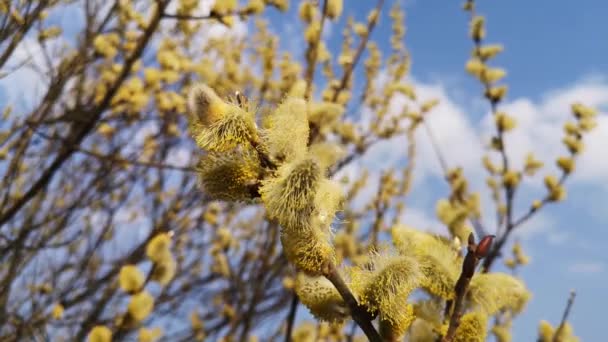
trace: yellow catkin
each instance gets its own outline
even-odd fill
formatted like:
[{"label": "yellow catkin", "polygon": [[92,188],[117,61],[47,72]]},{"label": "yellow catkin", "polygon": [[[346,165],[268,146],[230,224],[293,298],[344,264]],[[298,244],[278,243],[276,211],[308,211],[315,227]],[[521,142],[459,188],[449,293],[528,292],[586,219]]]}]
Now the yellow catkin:
[{"label": "yellow catkin", "polygon": [[211,152],[202,157],[197,167],[200,184],[205,192],[215,199],[233,201],[242,201],[257,197],[257,183],[258,183],[263,171],[257,152],[250,148],[244,148],[222,153]]},{"label": "yellow catkin", "polygon": [[119,284],[122,290],[126,292],[135,292],[140,290],[144,283],[145,279],[144,275],[139,268],[135,265],[126,265],[121,268],[119,275]]},{"label": "yellow catkin", "polygon": [[288,162],[301,157],[306,153],[309,134],[309,125],[306,111],[306,101],[296,98],[290,98],[282,102],[277,109],[266,119],[267,127],[263,134],[263,141],[268,152],[272,158],[281,162]]},{"label": "yellow catkin", "polygon": [[160,233],[153,237],[148,243],[146,247],[146,254],[151,261],[156,262],[160,262],[165,259],[171,256],[170,249],[171,241],[171,237],[166,233]]},{"label": "yellow catkin", "polygon": [[108,328],[105,326],[98,326],[100,325],[93,327],[88,336],[88,341],[91,342],[111,342],[112,340],[112,331]]},{"label": "yellow catkin", "polygon": [[488,317],[482,313],[476,312],[465,313],[462,317],[460,324],[456,330],[454,339],[452,340],[455,342],[482,342],[486,341],[487,331],[487,323]]},{"label": "yellow catkin", "polygon": [[152,311],[154,307],[154,298],[147,291],[143,291],[139,293],[132,296],[128,305],[128,310],[129,314],[134,320],[138,322],[143,320],[149,316]]},{"label": "yellow catkin", "polygon": [[324,277],[311,277],[301,273],[296,278],[295,291],[301,301],[310,311],[316,318],[326,321],[343,321],[349,314],[347,308],[342,298],[332,283]]},{"label": "yellow catkin", "polygon": [[60,303],[56,303],[53,307],[51,314],[52,318],[56,320],[58,320],[62,318],[64,311],[64,307]]},{"label": "yellow catkin", "polygon": [[555,330],[552,325],[548,322],[542,319],[539,325],[539,341],[544,342],[548,342],[552,341]]},{"label": "yellow catkin", "polygon": [[269,217],[276,219],[285,229],[310,230],[310,221],[311,215],[314,209],[314,200],[321,178],[321,170],[317,162],[310,158],[307,158],[282,165],[277,172],[277,176],[265,180],[260,188],[260,192],[262,200],[265,205]]},{"label": "yellow catkin", "polygon": [[336,19],[341,15],[343,8],[343,0],[327,0],[327,16],[331,19]]},{"label": "yellow catkin", "polygon": [[508,309],[515,313],[521,312],[532,295],[526,288],[522,281],[510,275],[503,273],[484,273],[482,274],[476,274],[471,281],[467,295],[474,307],[478,310],[488,315],[492,315],[502,310]]},{"label": "yellow catkin", "polygon": [[177,265],[175,260],[171,255],[161,260],[155,264],[153,274],[152,272],[151,280],[158,282],[160,285],[164,286],[168,284],[175,277]]},{"label": "yellow catkin", "polygon": [[355,269],[351,275],[352,289],[360,296],[360,302],[373,312],[378,311],[381,320],[387,322],[396,336],[401,336],[407,329],[413,320],[413,308],[408,308],[407,300],[411,292],[418,287],[423,277],[414,258],[407,256],[380,254],[373,257],[369,268]]},{"label": "yellow catkin", "polygon": [[247,112],[236,105],[231,103],[227,103],[218,96],[213,89],[203,84],[200,84],[193,87],[190,91],[188,99],[189,126],[191,134],[200,148],[207,150],[222,152],[232,148],[239,144],[258,140],[257,135],[255,121],[252,113]]},{"label": "yellow catkin", "polygon": [[403,225],[396,225],[391,230],[392,239],[395,246],[402,255],[411,255],[417,260],[420,273],[423,275],[420,282],[420,286],[430,293],[441,298],[450,299],[454,298],[454,285],[460,274],[462,262],[462,259],[447,239],[441,238],[427,233],[421,232]]},{"label": "yellow catkin", "polygon": [[161,328],[157,327],[153,328],[140,328],[139,330],[138,337],[138,341],[141,342],[154,342],[161,338],[163,336],[163,332]]},{"label": "yellow catkin", "polygon": [[329,263],[335,263],[335,253],[333,247],[329,241],[330,235],[328,231],[323,231],[319,229],[313,229],[311,230],[304,230],[299,232],[289,231],[282,232],[281,236],[281,240],[286,257],[292,263],[300,270],[312,276],[321,275]]}]

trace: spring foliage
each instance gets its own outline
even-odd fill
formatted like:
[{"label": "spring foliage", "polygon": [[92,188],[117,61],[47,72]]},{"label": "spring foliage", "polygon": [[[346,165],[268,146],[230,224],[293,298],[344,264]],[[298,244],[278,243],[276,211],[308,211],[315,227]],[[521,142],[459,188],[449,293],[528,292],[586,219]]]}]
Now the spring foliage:
[{"label": "spring foliage", "polygon": [[[581,103],[573,103],[561,138],[564,148],[553,160],[558,172],[540,174],[544,188],[522,214],[513,194],[545,169],[540,157],[530,154],[521,163],[513,162],[505,137],[519,128],[514,116],[502,109],[508,93],[506,69],[494,63],[505,47],[485,41],[493,34],[472,0],[465,3],[472,49],[469,61],[462,61],[463,71],[472,76],[491,110],[493,127],[482,160],[497,219],[497,242],[468,281],[465,292],[456,291],[472,247],[468,237],[482,225],[482,197],[467,179],[463,168],[443,162],[441,143],[436,148],[449,189],[436,204],[437,221],[445,226],[445,234],[428,233],[403,221],[420,151],[418,134],[433,135],[427,119],[441,108],[439,100],[419,92],[409,76],[411,61],[406,46],[405,14],[396,0],[390,9],[375,1],[361,1],[368,15],[354,17],[345,0],[233,0],[205,2],[190,0],[128,1],[1,1],[0,79],[9,78],[23,67],[32,67],[41,78],[42,95],[23,107],[20,100],[3,107],[0,128],[0,341],[50,339],[106,342],[127,340],[248,341],[276,339],[290,331],[293,341],[365,339],[358,331],[350,337],[352,320],[369,324],[385,340],[438,341],[455,327],[454,341],[483,341],[491,332],[500,341],[509,341],[513,320],[533,297],[516,272],[531,262],[521,243],[511,245],[510,232],[547,206],[567,199],[566,182],[576,171],[586,135],[596,126],[597,111]],[[403,144],[404,165],[368,172],[356,162],[376,144],[389,139]],[[268,16],[288,19],[290,4],[302,25],[296,51],[286,52]],[[539,328],[540,341],[577,341],[567,321],[555,327],[543,320]],[[493,270],[506,245],[512,252],[504,261],[511,275]],[[66,28],[57,15],[75,12],[84,19]],[[328,21],[341,34],[339,44],[329,45],[326,33]],[[317,320],[313,323],[297,317],[299,304],[305,306]],[[372,34],[380,25],[390,25],[390,38]],[[18,89],[25,97],[34,96],[32,89]],[[461,299],[459,313],[450,305]],[[33,51],[33,58],[14,51]]]}]

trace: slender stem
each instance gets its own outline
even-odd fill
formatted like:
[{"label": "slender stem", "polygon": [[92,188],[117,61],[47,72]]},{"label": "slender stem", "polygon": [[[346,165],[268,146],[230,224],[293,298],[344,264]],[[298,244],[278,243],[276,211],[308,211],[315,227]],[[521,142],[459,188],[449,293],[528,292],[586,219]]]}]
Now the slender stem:
[{"label": "slender stem", "polygon": [[297,309],[299,302],[298,296],[294,292],[292,295],[292,299],[288,316],[287,317],[287,322],[285,338],[285,342],[290,342],[292,338],[292,333],[293,327],[295,320]]},{"label": "slender stem", "polygon": [[[332,99],[332,102],[336,102],[341,91],[345,89],[348,84],[350,79],[357,64],[366,46],[370,36],[374,28],[378,21],[378,19],[374,20],[369,20],[367,28],[367,34],[361,39],[359,44],[354,55],[352,63],[347,65],[339,85],[334,91]],[[379,16],[381,10],[385,0],[378,0],[375,10],[378,16]]]},{"label": "slender stem", "polygon": [[570,293],[570,295],[559,326],[556,331],[553,337],[553,342],[558,342],[561,332],[563,329],[572,307],[576,296],[576,293],[573,289]]},{"label": "slender stem", "polygon": [[365,307],[359,305],[356,299],[338,272],[337,268],[333,264],[329,264],[324,276],[336,287],[336,288],[349,308],[354,321],[356,322],[366,335],[370,342],[382,342],[382,339],[374,326],[373,326],[371,318]]},{"label": "slender stem", "polygon": [[312,86],[318,55],[318,47],[321,40],[325,21],[327,16],[328,8],[328,4],[329,0],[325,0],[323,7],[321,19],[319,32],[316,38],[309,46],[306,53],[307,63],[306,76],[305,74],[306,85],[305,98],[309,100],[312,96]]},{"label": "slender stem", "polygon": [[[452,306],[452,312],[447,332],[445,336],[443,337],[442,342],[450,342],[454,339],[457,328],[459,327],[464,305],[464,301],[468,290],[469,284],[474,275],[475,271],[480,260],[485,257],[492,243],[494,236],[485,236],[479,243],[479,245],[475,244],[475,240],[472,232],[469,237],[467,253],[463,262],[461,274],[455,285],[455,299]],[[447,308],[445,312],[449,312]]]}]

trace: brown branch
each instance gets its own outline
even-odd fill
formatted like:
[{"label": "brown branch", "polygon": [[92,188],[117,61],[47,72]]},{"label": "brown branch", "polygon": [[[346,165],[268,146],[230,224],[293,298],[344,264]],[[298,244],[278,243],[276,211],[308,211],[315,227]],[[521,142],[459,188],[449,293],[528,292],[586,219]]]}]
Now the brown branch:
[{"label": "brown branch", "polygon": [[366,308],[360,305],[340,275],[336,267],[333,263],[330,263],[324,275],[335,287],[345,302],[349,309],[353,319],[360,327],[371,342],[382,342],[382,339],[372,323],[372,318]]},{"label": "brown branch", "polygon": [[482,239],[479,244],[475,244],[474,234],[470,233],[468,242],[467,253],[463,262],[461,274],[455,285],[455,299],[453,303],[452,310],[448,330],[442,341],[445,342],[451,342],[455,335],[457,329],[460,324],[464,303],[464,300],[467,293],[469,284],[475,272],[475,270],[480,260],[485,257],[491,245],[494,236],[487,236]]},{"label": "brown branch", "polygon": [[[369,40],[369,38],[379,19],[378,17],[374,20],[369,20],[367,28],[367,34],[361,39],[359,44],[354,55],[352,63],[346,65],[345,69],[346,69],[341,79],[339,86],[335,90],[332,98],[332,102],[336,102],[341,91],[345,89],[349,82],[353,72],[365,49]],[[378,0],[375,10],[379,17],[381,10],[385,0]]]},{"label": "brown branch", "polygon": [[329,0],[325,0],[323,7],[321,20],[320,27],[318,35],[314,41],[308,46],[306,53],[307,63],[307,67],[305,77],[306,84],[305,99],[310,99],[312,94],[312,84],[314,76],[318,54],[318,47],[321,40],[325,21],[327,16],[328,8],[328,4]]},{"label": "brown branch", "polygon": [[555,332],[555,333],[552,340],[554,342],[558,342],[559,340],[559,336],[564,327],[574,302],[576,295],[576,293],[573,289],[570,293],[570,295],[559,326]]},{"label": "brown branch", "polygon": [[204,20],[215,19],[221,21],[223,17],[240,16],[245,16],[253,14],[253,10],[245,8],[247,9],[242,9],[226,13],[222,13],[211,11],[209,15],[200,16],[184,14],[174,13],[176,14],[166,13],[162,13],[162,18],[165,18],[179,20]]},{"label": "brown branch", "polygon": [[287,321],[285,338],[285,342],[290,342],[292,339],[292,333],[296,315],[297,309],[299,302],[298,296],[294,292],[292,295],[292,301],[291,301],[289,313],[287,317]]}]

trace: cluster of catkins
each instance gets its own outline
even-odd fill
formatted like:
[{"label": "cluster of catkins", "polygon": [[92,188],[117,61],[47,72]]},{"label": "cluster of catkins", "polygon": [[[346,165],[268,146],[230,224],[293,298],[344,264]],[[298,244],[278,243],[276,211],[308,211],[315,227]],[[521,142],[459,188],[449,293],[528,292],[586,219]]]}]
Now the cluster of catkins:
[{"label": "cluster of catkins", "polygon": [[[309,121],[324,110],[333,110],[330,104],[309,103],[293,92],[275,109],[257,120],[252,106],[239,96],[232,102],[223,100],[210,87],[198,85],[191,89],[189,100],[189,117],[190,129],[195,141],[206,153],[201,159],[199,166],[201,185],[208,194],[222,200],[262,202],[269,218],[281,225],[281,240],[286,257],[299,271],[294,288],[301,301],[319,319],[332,322],[344,321],[350,317],[348,307],[332,283],[324,277],[337,260],[332,242],[331,225],[342,198],[340,185],[327,178],[327,169],[337,161],[338,154],[326,152],[337,147],[326,143],[309,144]],[[433,340],[448,329],[443,313],[443,302],[455,298],[454,288],[462,267],[463,258],[459,249],[451,240],[398,225],[391,229],[393,246],[381,247],[369,257],[369,262],[364,265],[340,267],[339,272],[360,304],[380,320],[380,333],[385,336],[400,337],[407,333],[416,340]],[[521,312],[529,297],[529,293],[521,281],[507,274],[478,274],[472,279],[462,322],[456,334],[456,341],[484,341],[487,333],[487,323],[490,317],[506,310],[515,313]],[[410,296],[418,289],[425,291],[429,296]]]}]

